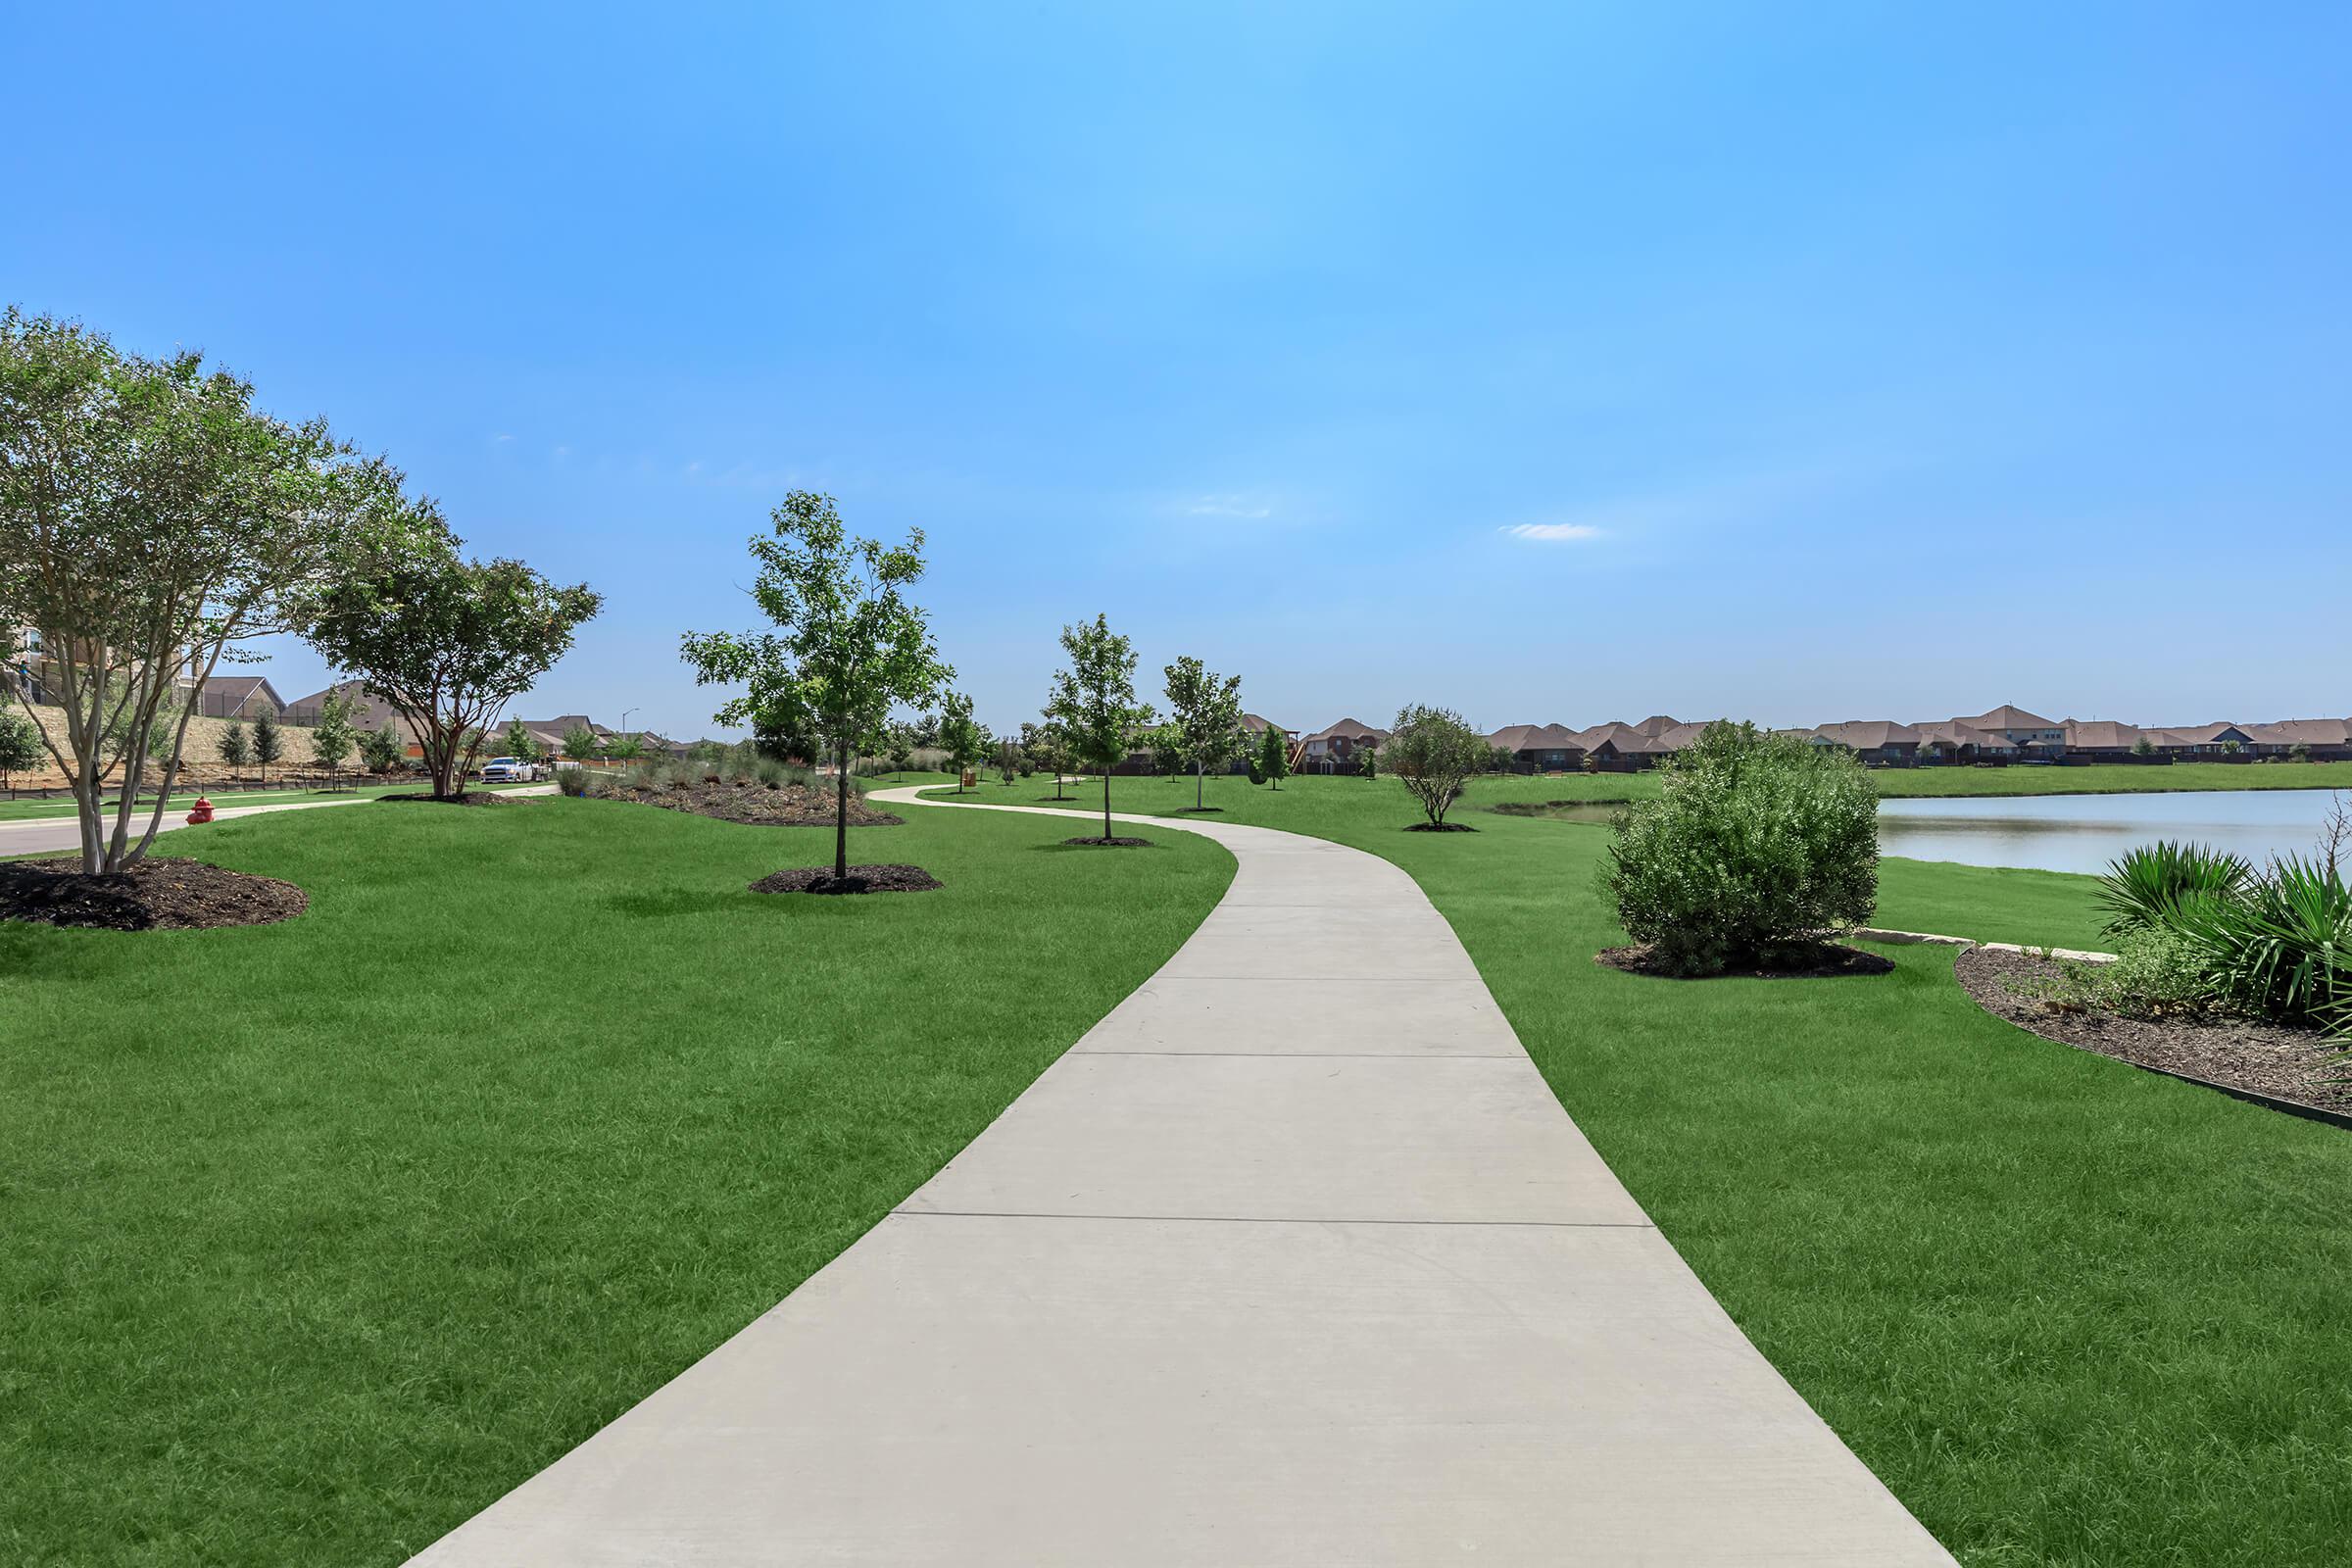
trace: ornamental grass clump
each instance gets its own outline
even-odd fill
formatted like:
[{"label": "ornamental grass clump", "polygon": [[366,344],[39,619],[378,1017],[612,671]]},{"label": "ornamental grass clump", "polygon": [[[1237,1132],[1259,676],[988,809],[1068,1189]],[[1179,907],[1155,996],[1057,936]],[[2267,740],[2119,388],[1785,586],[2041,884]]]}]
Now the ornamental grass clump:
[{"label": "ornamental grass clump", "polygon": [[1800,965],[1823,940],[1867,921],[1876,905],[1876,791],[1855,758],[1739,722],[1710,726],[1693,745],[1660,764],[1660,794],[1618,817],[1600,881],[1630,937],[1650,949],[1656,967],[1681,976],[1711,976],[1733,966],[1770,968]]},{"label": "ornamental grass clump", "polygon": [[2347,883],[2338,834],[2324,842],[2318,857],[2281,856],[2258,873],[2241,858],[2195,846],[2161,843],[2134,849],[2112,863],[2100,880],[2099,900],[2112,915],[2107,930],[2123,938],[2128,959],[2137,944],[2158,936],[2182,964],[2193,964],[2202,990],[2217,1010],[2272,1022],[2343,1031],[2352,1028],[2352,886]]}]

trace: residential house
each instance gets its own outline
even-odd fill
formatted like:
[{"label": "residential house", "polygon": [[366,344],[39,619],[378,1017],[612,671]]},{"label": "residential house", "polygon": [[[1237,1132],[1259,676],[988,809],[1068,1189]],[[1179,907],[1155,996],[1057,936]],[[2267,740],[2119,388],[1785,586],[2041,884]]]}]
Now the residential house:
[{"label": "residential house", "polygon": [[1946,765],[1986,762],[2006,762],[2016,760],[2020,749],[2003,732],[1979,728],[1970,722],[1957,719],[1914,725],[1921,739],[1916,756],[1922,763]]},{"label": "residential house", "polygon": [[405,755],[413,760],[422,758],[423,750],[416,727],[394,710],[390,704],[367,691],[362,680],[348,679],[280,707],[278,717],[285,723],[301,727],[316,727],[328,698],[339,698],[348,705],[348,718],[356,729],[373,731],[389,724],[405,738]]},{"label": "residential house", "polygon": [[1516,763],[1535,771],[1571,771],[1581,766],[1585,756],[1585,747],[1578,733],[1558,723],[1534,724],[1523,723],[1504,727],[1487,737],[1491,747],[1510,754]]},{"label": "residential house", "polygon": [[178,698],[184,703],[192,703],[197,716],[251,721],[265,708],[274,714],[282,714],[287,706],[267,677],[255,675],[214,676],[206,680],[191,694],[192,681],[183,678],[179,684]]},{"label": "residential house", "polygon": [[2003,705],[1983,714],[1951,720],[1955,724],[1964,725],[1983,733],[1999,735],[2015,749],[2018,760],[2054,760],[2064,751],[2065,734],[2063,725],[2010,705]]},{"label": "residential house", "polygon": [[2140,727],[2120,721],[2106,720],[2085,721],[2069,718],[2063,722],[2063,750],[2066,760],[2073,761],[2126,761],[2136,756],[2152,754],[2152,742]]},{"label": "residential house", "polygon": [[1364,749],[1375,750],[1390,737],[1388,731],[1348,718],[1305,737],[1299,743],[1293,760],[1293,771],[1328,773],[1350,771],[1355,765],[1355,754]]},{"label": "residential house", "polygon": [[1883,720],[1847,720],[1823,725],[1813,729],[1792,731],[1814,745],[1838,748],[1853,753],[1867,767],[1911,766],[1917,763],[1924,739],[1917,726]]},{"label": "residential house", "polygon": [[2213,760],[2243,757],[2250,760],[2254,755],[2254,737],[2245,729],[2227,721],[2193,726],[2154,729],[2146,732],[2156,752],[2176,759]]},{"label": "residential house", "polygon": [[2242,727],[2251,740],[2251,748],[2258,757],[2287,758],[2299,755],[2313,760],[2352,760],[2352,719],[2311,718],[2250,724]]}]

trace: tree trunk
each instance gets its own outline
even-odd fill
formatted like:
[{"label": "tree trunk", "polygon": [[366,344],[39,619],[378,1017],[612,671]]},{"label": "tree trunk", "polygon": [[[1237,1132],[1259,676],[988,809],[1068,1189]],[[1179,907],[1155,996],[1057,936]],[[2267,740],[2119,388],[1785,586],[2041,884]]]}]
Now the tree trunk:
[{"label": "tree trunk", "polygon": [[1196,782],[1197,786],[1196,810],[1200,809],[1204,803],[1204,761],[1196,759]]},{"label": "tree trunk", "polygon": [[849,789],[849,748],[845,742],[838,750],[837,796],[837,836],[834,874],[837,879],[846,879],[848,872],[846,841]]},{"label": "tree trunk", "polygon": [[1112,837],[1111,823],[1109,770],[1106,766],[1102,779],[1103,799],[1103,839],[1106,841]]}]

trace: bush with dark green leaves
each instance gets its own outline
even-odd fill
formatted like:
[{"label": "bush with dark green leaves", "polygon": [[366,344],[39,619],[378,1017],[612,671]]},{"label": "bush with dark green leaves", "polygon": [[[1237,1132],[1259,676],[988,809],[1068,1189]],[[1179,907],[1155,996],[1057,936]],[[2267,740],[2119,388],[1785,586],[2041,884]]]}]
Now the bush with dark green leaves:
[{"label": "bush with dark green leaves", "polygon": [[1652,950],[1654,963],[1671,973],[1694,976],[1720,973],[1734,964],[1768,968],[1793,962],[1823,939],[1867,921],[1875,906],[1877,880],[1876,793],[1854,757],[1739,722],[1712,725],[1690,747],[1661,763],[1659,795],[1619,816],[1600,881],[1630,937]]}]

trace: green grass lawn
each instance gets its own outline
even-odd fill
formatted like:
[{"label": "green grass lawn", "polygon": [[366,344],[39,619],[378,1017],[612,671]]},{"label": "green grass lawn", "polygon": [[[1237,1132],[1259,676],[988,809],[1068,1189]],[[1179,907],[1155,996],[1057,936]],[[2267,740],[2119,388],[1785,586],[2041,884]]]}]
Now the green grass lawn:
[{"label": "green grass lawn", "polygon": [[[1456,929],[1537,1063],[1597,1148],[1756,1344],[1936,1536],[1967,1564],[2337,1564],[2352,1537],[2352,1133],[2264,1110],[2027,1034],[1983,1013],[1952,981],[1948,950],[1891,947],[1892,976],[1804,982],[1646,980],[1596,967],[1590,955],[1623,938],[1592,885],[1606,833],[1593,827],[1475,812],[1476,836],[1403,833],[1416,812],[1396,783],[1302,777],[1275,793],[1228,778],[1208,786],[1225,817],[1329,837],[1381,855],[1412,873]],[[1880,918],[1890,925],[2095,946],[2083,879],[1887,860]],[[1192,782],[1116,779],[1113,807],[1169,813],[1192,804]],[[978,797],[1030,802],[1052,788],[1030,779]]]},{"label": "green grass lawn", "polygon": [[[2179,763],[2168,765],[2094,764],[2082,766],[1937,767],[1874,769],[1870,775],[1882,796],[1948,798],[2062,794],[2100,794],[2256,789],[2352,789],[2352,762]],[[1521,801],[1617,801],[1651,798],[1657,789],[1654,772],[1519,776],[1482,781],[1482,797]]]},{"label": "green grass lawn", "polygon": [[853,831],[852,858],[918,862],[947,884],[942,892],[849,899],[752,896],[744,886],[773,869],[828,859],[829,832],[729,825],[631,804],[553,800],[487,810],[365,807],[249,818],[177,834],[163,847],[303,884],[311,910],[277,927],[128,935],[0,924],[0,1562],[15,1564],[395,1564],[554,1459],[789,1293],[928,1176],[1186,938],[1231,880],[1226,852],[1186,834],[1148,852],[1102,856],[1059,847],[1063,826],[1015,815],[915,810],[906,826]]}]

